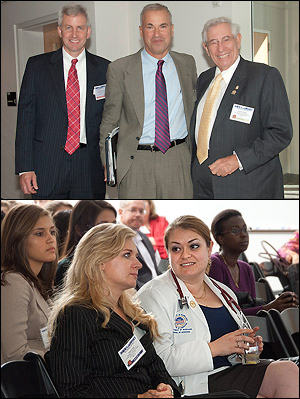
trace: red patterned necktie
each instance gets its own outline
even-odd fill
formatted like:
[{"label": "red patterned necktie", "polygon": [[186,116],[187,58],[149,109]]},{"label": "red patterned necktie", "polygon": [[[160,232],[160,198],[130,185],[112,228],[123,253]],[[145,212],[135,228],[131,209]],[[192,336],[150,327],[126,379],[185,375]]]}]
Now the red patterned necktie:
[{"label": "red patterned necktie", "polygon": [[155,115],[155,145],[160,149],[162,153],[166,152],[170,146],[169,118],[168,117],[168,107],[166,87],[164,76],[162,72],[162,66],[164,62],[163,60],[159,60],[155,79],[156,85]]},{"label": "red patterned necktie", "polygon": [[67,87],[66,92],[67,107],[68,113],[68,127],[67,138],[65,146],[65,150],[71,155],[79,148],[80,142],[80,93],[79,82],[76,67],[77,59],[73,59],[68,75]]}]

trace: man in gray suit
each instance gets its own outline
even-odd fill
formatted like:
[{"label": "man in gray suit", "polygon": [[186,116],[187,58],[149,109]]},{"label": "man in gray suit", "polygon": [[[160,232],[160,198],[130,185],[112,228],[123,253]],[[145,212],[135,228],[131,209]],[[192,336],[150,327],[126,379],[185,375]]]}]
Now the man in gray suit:
[{"label": "man in gray suit", "polygon": [[[195,98],[195,85],[197,77],[196,67],[194,58],[189,55],[170,51],[174,28],[171,15],[167,7],[159,4],[148,4],[141,13],[140,34],[144,42],[144,47],[135,54],[117,60],[110,64],[107,75],[106,100],[100,131],[100,145],[102,162],[105,166],[105,138],[115,127],[119,126],[117,153],[117,173],[118,193],[119,199],[142,198],[160,199],[179,198],[192,198],[192,185],[190,171],[190,163],[191,157],[187,135]],[[166,83],[169,137],[170,145],[165,153],[160,150],[156,144],[156,76],[158,68],[159,60],[163,60],[162,72]]]},{"label": "man in gray suit", "polygon": [[[282,169],[279,158],[279,153],[288,146],[292,138],[292,126],[288,99],[282,78],[277,69],[266,65],[247,61],[240,56],[241,38],[238,25],[232,23],[228,18],[217,18],[208,21],[205,25],[202,33],[203,47],[216,66],[204,72],[199,76],[196,87],[197,93],[197,99],[191,121],[190,135],[192,144],[192,175],[194,194],[194,199],[272,199],[283,198],[283,178]],[[204,129],[207,112],[201,112],[208,109],[206,99],[217,77],[221,73],[222,77],[219,91],[212,107],[207,130]],[[200,155],[205,147],[206,153],[205,158]],[[205,142],[201,141],[205,136]]]}]

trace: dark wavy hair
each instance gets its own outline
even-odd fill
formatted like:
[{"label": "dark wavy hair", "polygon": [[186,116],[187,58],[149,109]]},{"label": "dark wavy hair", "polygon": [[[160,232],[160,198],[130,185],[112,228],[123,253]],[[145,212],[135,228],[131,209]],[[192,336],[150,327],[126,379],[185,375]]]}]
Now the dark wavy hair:
[{"label": "dark wavy hair", "polygon": [[117,217],[117,212],[115,208],[108,202],[104,200],[81,200],[76,203],[71,213],[69,224],[68,234],[62,256],[67,257],[73,256],[76,247],[79,241],[84,234],[93,227],[95,226],[97,217],[103,210],[108,209],[114,212],[116,219]]}]

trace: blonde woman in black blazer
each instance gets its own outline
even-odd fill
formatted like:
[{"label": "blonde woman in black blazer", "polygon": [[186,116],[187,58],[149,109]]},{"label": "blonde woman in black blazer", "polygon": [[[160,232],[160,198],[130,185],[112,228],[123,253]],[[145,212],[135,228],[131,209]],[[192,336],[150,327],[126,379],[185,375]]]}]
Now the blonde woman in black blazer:
[{"label": "blonde woman in black blazer", "polygon": [[[50,364],[53,376],[61,395],[65,397],[154,397],[167,397],[180,396],[176,385],[166,370],[161,359],[156,353],[151,341],[158,336],[157,324],[153,317],[145,313],[139,305],[132,302],[131,289],[135,287],[138,273],[141,265],[137,259],[137,250],[132,239],[136,233],[126,226],[106,223],[92,228],[83,236],[76,248],[72,263],[67,272],[64,288],[55,301],[49,320],[49,330],[51,335]],[[126,352],[126,346],[134,336],[144,354],[140,355],[140,349],[131,357],[129,362],[124,362],[119,354],[122,349]],[[131,359],[134,365],[129,367]]]}]

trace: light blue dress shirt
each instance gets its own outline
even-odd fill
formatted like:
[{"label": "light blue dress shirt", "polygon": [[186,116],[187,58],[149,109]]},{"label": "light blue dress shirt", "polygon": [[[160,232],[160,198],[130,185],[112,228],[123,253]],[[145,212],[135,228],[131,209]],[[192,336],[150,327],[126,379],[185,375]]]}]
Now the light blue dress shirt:
[{"label": "light blue dress shirt", "polygon": [[[170,138],[171,141],[185,138],[188,133],[186,120],[184,110],[181,88],[176,68],[173,59],[169,53],[162,59],[165,61],[162,68],[166,83],[169,116]],[[142,60],[143,79],[144,89],[144,100],[145,104],[144,119],[144,123],[140,144],[154,144],[155,138],[155,77],[157,69],[157,64],[159,60],[153,57],[144,49],[141,54]]]}]

